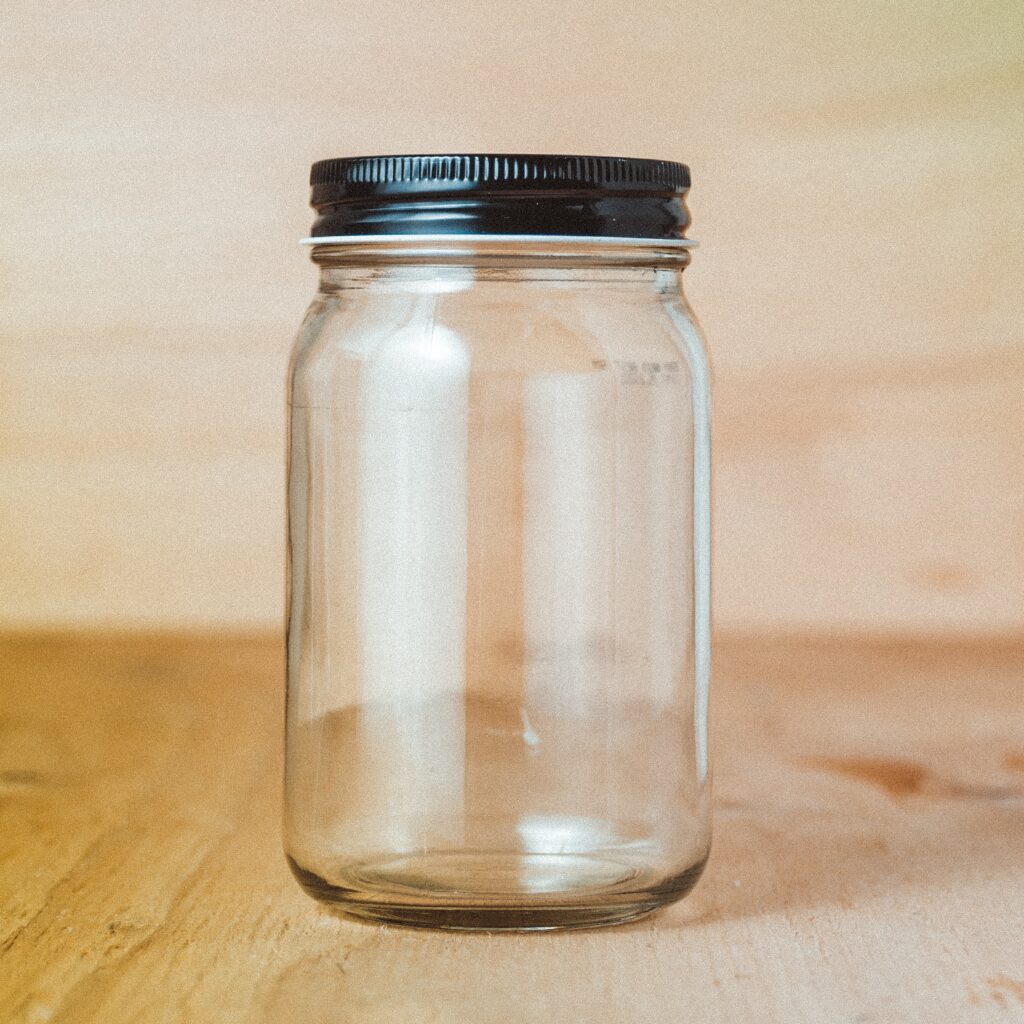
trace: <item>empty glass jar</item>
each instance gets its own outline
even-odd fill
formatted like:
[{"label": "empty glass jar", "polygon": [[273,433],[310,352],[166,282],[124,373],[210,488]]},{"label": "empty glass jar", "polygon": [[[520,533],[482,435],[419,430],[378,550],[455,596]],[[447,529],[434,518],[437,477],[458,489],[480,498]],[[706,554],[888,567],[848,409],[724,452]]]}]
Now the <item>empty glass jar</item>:
[{"label": "empty glass jar", "polygon": [[708,749],[710,461],[708,367],[698,328],[681,292],[681,272],[689,261],[686,166],[661,161],[559,156],[464,155],[327,160],[313,166],[313,255],[321,282],[297,341],[290,370],[289,587],[285,845],[292,870],[308,893],[365,919],[451,928],[526,929],[609,924],[634,918],[686,895],[701,874],[710,842]]}]

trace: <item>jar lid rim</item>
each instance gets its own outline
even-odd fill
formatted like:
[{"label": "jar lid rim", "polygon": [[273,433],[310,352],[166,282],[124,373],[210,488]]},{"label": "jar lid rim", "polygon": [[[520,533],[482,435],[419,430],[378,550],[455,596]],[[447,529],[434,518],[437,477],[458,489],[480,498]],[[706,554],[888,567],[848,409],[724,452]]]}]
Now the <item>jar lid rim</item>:
[{"label": "jar lid rim", "polygon": [[691,218],[685,202],[690,185],[689,166],[674,161],[616,157],[560,154],[459,153],[352,157],[317,161],[312,167],[310,204],[317,213],[310,235],[320,237],[408,234],[474,234],[480,236],[499,234],[684,240]]},{"label": "jar lid rim", "polygon": [[458,192],[483,188],[513,191],[555,187],[600,191],[609,190],[635,192],[662,191],[679,192],[690,188],[690,169],[686,164],[671,160],[586,154],[550,153],[463,152],[424,154],[387,154],[321,159],[312,165],[309,182],[311,186],[334,186],[344,193],[376,195],[425,191]]}]

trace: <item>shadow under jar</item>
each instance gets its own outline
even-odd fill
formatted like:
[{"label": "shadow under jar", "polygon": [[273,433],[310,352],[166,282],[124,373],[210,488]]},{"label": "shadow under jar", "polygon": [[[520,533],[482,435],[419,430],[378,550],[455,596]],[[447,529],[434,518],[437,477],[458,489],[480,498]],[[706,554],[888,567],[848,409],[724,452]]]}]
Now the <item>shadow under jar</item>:
[{"label": "shadow under jar", "polygon": [[684,896],[699,878],[711,842],[706,727],[710,656],[710,461],[708,368],[700,333],[681,291],[681,272],[689,261],[686,166],[669,162],[596,157],[464,155],[340,159],[314,164],[312,254],[322,278],[293,352],[289,380],[289,581],[285,842],[289,863],[306,892],[358,917],[399,924],[487,930],[583,927],[628,921]]}]

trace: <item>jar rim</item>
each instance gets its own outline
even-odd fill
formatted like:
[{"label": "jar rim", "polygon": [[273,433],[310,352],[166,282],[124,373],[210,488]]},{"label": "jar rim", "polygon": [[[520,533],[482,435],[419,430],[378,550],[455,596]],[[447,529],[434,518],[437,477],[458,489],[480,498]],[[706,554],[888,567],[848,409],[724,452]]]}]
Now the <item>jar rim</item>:
[{"label": "jar rim", "polygon": [[451,234],[432,234],[409,233],[403,234],[312,236],[300,239],[298,245],[303,246],[345,246],[386,245],[390,243],[418,244],[465,243],[468,248],[484,244],[513,243],[524,244],[556,244],[591,245],[664,249],[696,249],[699,245],[698,241],[691,239],[674,239],[639,237],[532,234],[483,234],[473,233]]}]

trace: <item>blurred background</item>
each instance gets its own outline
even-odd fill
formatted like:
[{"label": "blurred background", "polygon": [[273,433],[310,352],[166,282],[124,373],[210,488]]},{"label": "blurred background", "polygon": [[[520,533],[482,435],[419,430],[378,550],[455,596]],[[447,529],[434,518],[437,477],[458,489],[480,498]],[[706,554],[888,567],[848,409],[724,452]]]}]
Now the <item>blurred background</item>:
[{"label": "blurred background", "polygon": [[708,335],[716,372],[716,610],[719,629],[739,633],[1024,636],[1024,4],[799,0],[786,4],[636,2],[536,3],[294,2],[256,6],[235,1],[13,3],[4,8],[0,124],[0,628],[278,629],[283,613],[284,375],[289,347],[317,278],[297,240],[308,232],[308,166],[315,158],[370,153],[471,151],[570,152],[667,158],[689,162],[697,255],[685,281]]}]

